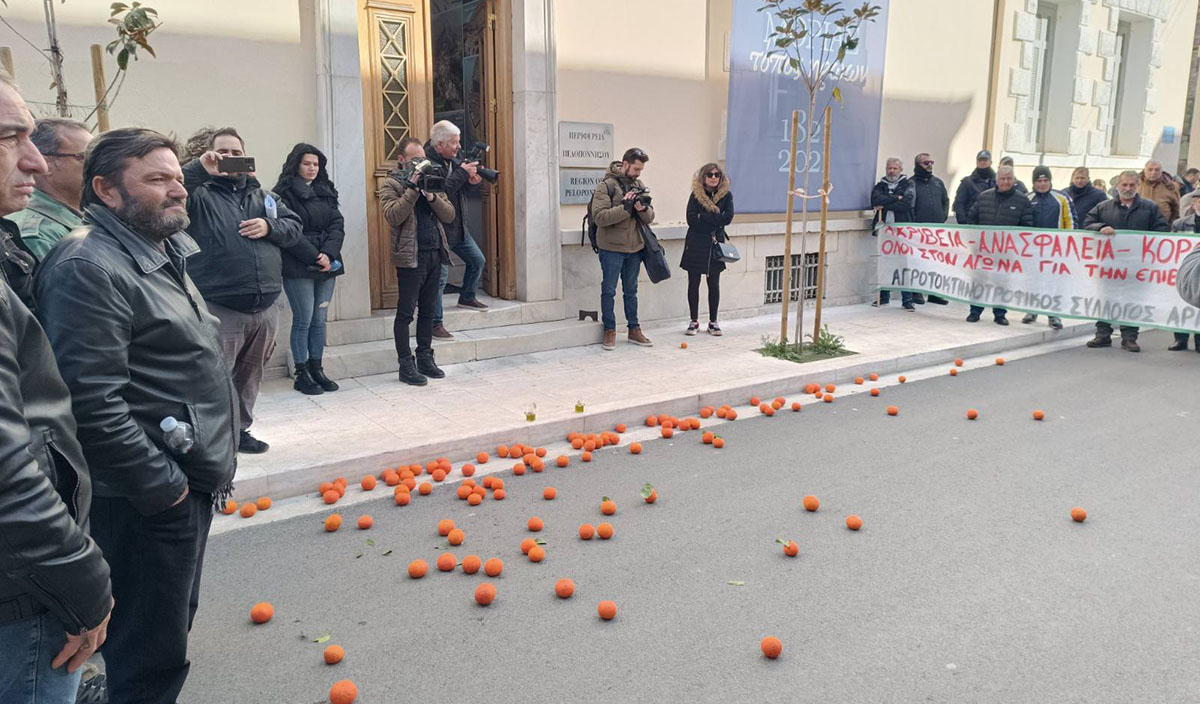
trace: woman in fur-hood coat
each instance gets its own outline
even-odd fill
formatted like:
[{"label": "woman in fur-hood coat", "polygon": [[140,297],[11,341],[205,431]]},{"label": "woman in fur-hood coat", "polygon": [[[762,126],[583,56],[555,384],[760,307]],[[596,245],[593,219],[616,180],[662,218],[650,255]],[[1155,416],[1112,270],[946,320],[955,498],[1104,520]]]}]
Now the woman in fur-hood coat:
[{"label": "woman in fur-hood coat", "polygon": [[727,240],[725,229],[735,216],[730,182],[720,165],[711,162],[700,169],[694,177],[686,211],[688,228],[680,267],[688,272],[688,297],[691,319],[687,334],[694,334],[698,329],[698,305],[700,276],[708,276],[709,310],[709,333],[720,335],[717,317],[719,298],[719,276],[726,265],[713,257],[713,244]]}]

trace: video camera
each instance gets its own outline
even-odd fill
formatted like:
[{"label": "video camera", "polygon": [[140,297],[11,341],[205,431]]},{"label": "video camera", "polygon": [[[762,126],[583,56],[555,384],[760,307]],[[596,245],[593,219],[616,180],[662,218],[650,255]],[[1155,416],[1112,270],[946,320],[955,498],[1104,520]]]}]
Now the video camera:
[{"label": "video camera", "polygon": [[485,167],[483,164],[490,147],[486,142],[477,141],[468,149],[463,149],[458,156],[459,160],[464,163],[474,162],[478,162],[477,172],[482,178],[493,184],[497,182],[500,175],[499,171]]},{"label": "video camera", "polygon": [[649,189],[643,186],[638,186],[636,185],[631,187],[627,193],[633,193],[636,195],[631,199],[629,201],[629,207],[633,207],[633,203],[639,202],[645,207],[650,207],[652,199]]},{"label": "video camera", "polygon": [[406,185],[413,185],[411,180],[414,173],[418,175],[415,187],[426,192],[433,193],[444,192],[447,173],[442,166],[424,158],[410,159],[403,165],[395,177],[400,182]]}]

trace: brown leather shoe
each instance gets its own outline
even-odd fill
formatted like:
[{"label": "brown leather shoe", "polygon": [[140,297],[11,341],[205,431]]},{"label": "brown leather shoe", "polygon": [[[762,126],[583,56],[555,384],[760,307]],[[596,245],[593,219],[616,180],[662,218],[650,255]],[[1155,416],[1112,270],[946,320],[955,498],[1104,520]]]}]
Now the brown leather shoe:
[{"label": "brown leather shoe", "polygon": [[606,330],[603,335],[602,348],[607,351],[612,351],[615,349],[616,335],[616,330]]},{"label": "brown leather shoe", "polygon": [[1137,342],[1136,338],[1132,338],[1122,337],[1121,346],[1124,350],[1131,352],[1140,352],[1140,346]]},{"label": "brown leather shoe", "polygon": [[627,337],[628,342],[641,346],[651,347],[653,344],[642,332],[640,327],[629,329]]},{"label": "brown leather shoe", "polygon": [[442,325],[438,325],[433,328],[432,335],[434,339],[447,340],[454,339],[453,335]]}]

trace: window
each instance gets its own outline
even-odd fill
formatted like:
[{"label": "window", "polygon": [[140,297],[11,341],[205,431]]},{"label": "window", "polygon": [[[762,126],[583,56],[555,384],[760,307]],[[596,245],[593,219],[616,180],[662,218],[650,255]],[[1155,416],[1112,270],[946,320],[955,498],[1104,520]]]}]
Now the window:
[{"label": "window", "polygon": [[[818,253],[808,253],[804,259],[804,267],[801,266],[802,255],[793,254],[791,265],[790,298],[793,302],[799,300],[799,293],[801,286],[801,274],[803,268],[804,282],[804,300],[816,300]],[[783,267],[784,257],[780,255],[766,257],[764,299],[765,304],[781,303],[783,296]]]},{"label": "window", "polygon": [[1109,104],[1101,107],[1103,118],[1106,122],[1108,152],[1112,155],[1147,157],[1153,145],[1143,145],[1143,132],[1146,125],[1146,111],[1149,92],[1153,43],[1153,22],[1148,16],[1122,11],[1113,43],[1104,53],[1112,52],[1105,59],[1112,62]]},{"label": "window", "polygon": [[1120,22],[1116,36],[1115,54],[1113,58],[1114,66],[1112,72],[1111,94],[1109,104],[1106,108],[1106,119],[1108,128],[1109,152],[1113,154],[1120,153],[1118,138],[1121,131],[1123,112],[1122,105],[1124,101],[1126,89],[1126,74],[1128,63],[1128,49],[1130,41],[1130,26],[1128,22]]},{"label": "window", "polygon": [[1036,19],[1036,34],[1033,43],[1033,62],[1031,68],[1032,84],[1030,94],[1030,104],[1026,120],[1026,138],[1039,152],[1044,150],[1051,85],[1055,26],[1058,11],[1056,6],[1046,3],[1039,3]]}]

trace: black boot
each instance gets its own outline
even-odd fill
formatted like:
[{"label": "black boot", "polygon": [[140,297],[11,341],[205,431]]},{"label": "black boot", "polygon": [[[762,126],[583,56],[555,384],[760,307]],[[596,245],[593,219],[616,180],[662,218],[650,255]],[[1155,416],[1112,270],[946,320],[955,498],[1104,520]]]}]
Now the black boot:
[{"label": "black boot", "polygon": [[1183,351],[1187,349],[1188,343],[1188,336],[1185,334],[1179,334],[1175,334],[1174,341],[1167,347],[1168,351]]},{"label": "black boot", "polygon": [[434,354],[433,350],[418,350],[416,354],[416,362],[418,371],[429,378],[440,379],[445,377],[445,372],[438,367],[434,360]]},{"label": "black boot", "polygon": [[295,381],[293,387],[296,390],[307,395],[319,395],[323,393],[323,389],[311,375],[307,363],[297,363],[295,369]]},{"label": "black boot", "polygon": [[407,384],[417,386],[423,386],[427,385],[427,378],[418,371],[416,363],[412,357],[399,360],[399,380]]},{"label": "black boot", "polygon": [[324,374],[321,358],[310,358],[308,364],[308,368],[311,378],[326,392],[333,392],[339,390],[339,385]]}]

